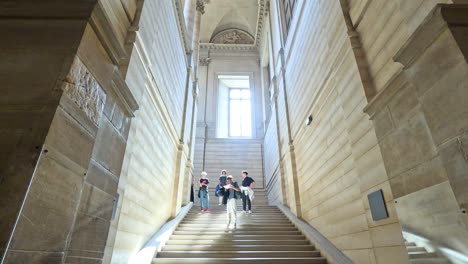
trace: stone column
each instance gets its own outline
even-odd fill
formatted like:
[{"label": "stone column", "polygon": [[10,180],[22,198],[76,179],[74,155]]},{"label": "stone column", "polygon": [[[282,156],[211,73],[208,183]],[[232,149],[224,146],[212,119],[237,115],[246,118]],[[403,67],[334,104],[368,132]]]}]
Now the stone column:
[{"label": "stone column", "polygon": [[[193,71],[192,73],[189,65],[187,70],[186,87],[184,99],[183,121],[180,135],[179,136],[179,142],[177,158],[177,166],[173,188],[173,197],[171,205],[171,215],[174,216],[178,213],[184,199],[183,193],[185,188],[184,186],[186,182],[185,180],[187,173],[190,175],[192,170],[187,168],[189,163],[191,168],[192,168],[189,151],[190,151],[186,141],[186,126],[187,122],[194,122],[188,117],[194,118],[193,113],[188,111],[190,80],[194,80],[192,83],[192,89],[197,90],[197,72],[199,52],[199,36],[201,20],[201,15],[204,14],[204,2],[200,0],[196,1],[196,8],[195,19],[193,24],[194,28],[192,38],[192,67]],[[190,8],[186,6],[188,15],[190,11]],[[192,111],[194,110],[192,106]]]},{"label": "stone column", "polygon": [[198,79],[197,68],[198,70],[199,58],[199,47],[200,35],[201,17],[205,12],[205,4],[202,0],[197,0],[196,7],[196,12],[195,16],[193,33],[192,44],[193,53],[192,62],[195,78]]}]

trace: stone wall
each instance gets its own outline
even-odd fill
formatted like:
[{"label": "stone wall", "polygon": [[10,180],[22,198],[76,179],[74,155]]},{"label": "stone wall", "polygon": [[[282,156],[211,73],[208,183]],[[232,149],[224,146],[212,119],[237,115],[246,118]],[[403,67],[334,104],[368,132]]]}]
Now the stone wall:
[{"label": "stone wall", "polygon": [[[298,1],[294,12],[294,16],[287,38],[280,27],[278,1],[272,1],[270,12],[271,42],[267,39],[262,45],[270,45],[270,63],[274,65],[270,74],[272,78],[273,109],[276,114],[278,134],[267,132],[269,143],[274,136],[279,149],[279,164],[266,163],[265,172],[279,171],[278,176],[269,178],[271,183],[267,181],[266,185],[277,186],[269,189],[269,197],[282,196],[285,204],[324,235],[356,263],[406,263],[407,257],[400,228],[393,201],[393,196],[373,125],[363,110],[367,103],[367,99],[356,54],[353,48],[355,44],[348,35],[348,28],[340,1]],[[372,219],[366,194],[383,188],[390,218],[376,222]],[[265,152],[265,160],[275,159],[275,152]],[[309,126],[305,123],[310,115],[314,119]]]},{"label": "stone wall", "polygon": [[[135,43],[126,76],[126,80],[139,105],[139,109],[132,120],[118,190],[120,197],[116,217],[112,222],[107,244],[105,263],[138,263],[137,254],[152,235],[178,211],[182,203],[186,203],[187,194],[181,194],[190,190],[183,185],[188,185],[188,178],[183,177],[191,171],[191,165],[185,161],[189,158],[190,129],[193,101],[191,80],[186,62],[186,54],[179,32],[175,9],[172,2],[145,1],[142,7],[139,29],[135,34]],[[185,132],[182,136],[182,126],[185,126]],[[186,117],[183,116],[185,103]]]},{"label": "stone wall", "polygon": [[468,128],[466,107],[468,88],[466,84],[468,79],[468,66],[461,47],[467,44],[458,38],[460,34],[466,34],[468,27],[466,20],[459,18],[468,14],[468,6],[454,6],[444,5],[435,7],[429,12],[423,21],[413,32],[401,49],[394,54],[394,59],[399,65],[400,69],[367,108],[374,122],[392,189],[397,202],[396,208],[404,231],[427,239],[434,248],[445,247],[467,254],[468,235],[466,210],[467,204],[466,194],[468,190],[466,148],[466,132]]},{"label": "stone wall", "polygon": [[[32,119],[26,127],[34,133],[23,133],[21,144],[40,154],[36,162],[31,163],[33,171],[23,170],[17,180],[25,180],[18,186],[28,193],[7,184],[2,186],[16,192],[18,200],[24,202],[18,217],[3,263],[102,263],[107,234],[109,229],[131,117],[138,107],[119,70],[119,63],[125,62],[125,39],[131,23],[131,12],[118,0],[104,11],[103,2],[91,1],[63,5],[46,3],[39,8],[24,1],[19,1],[1,13],[10,19],[2,19],[2,23],[13,20],[16,27],[8,29],[10,36],[6,35],[10,48],[2,49],[4,58],[18,57],[9,68],[10,78],[19,73],[10,83],[10,92],[4,98],[15,104],[13,91],[19,92],[16,107],[22,105],[36,113],[32,115],[22,110],[24,116]],[[9,159],[7,165],[21,167],[27,164],[24,159]],[[11,201],[7,208],[14,209],[15,205],[8,192],[1,192]],[[11,123],[9,127],[4,130],[22,132]],[[20,148],[15,148],[20,157],[27,153]],[[119,29],[121,34],[120,41],[113,30]],[[127,7],[131,6],[131,1],[126,1]],[[24,16],[28,17],[24,22],[20,19]],[[108,30],[111,23],[114,29]],[[11,220],[2,216],[2,220]],[[121,12],[120,16],[112,16]]]},{"label": "stone wall", "polygon": [[[365,0],[361,1],[298,1],[287,37],[281,27],[278,1],[272,1],[270,8],[271,39],[265,38],[261,46],[269,46],[272,82],[273,110],[276,115],[280,161],[278,165],[266,162],[267,182],[270,198],[282,195],[284,203],[316,228],[357,263],[406,263],[407,258],[401,233],[402,229],[430,239],[434,244],[465,252],[466,222],[466,160],[465,156],[466,112],[466,44],[461,36],[466,33],[466,6],[452,6],[443,11],[434,10],[437,3],[449,1],[392,1]],[[379,189],[383,191],[389,218],[373,222],[366,195]],[[265,160],[275,159],[275,152],[265,151]],[[271,142],[275,134],[267,131],[265,141]],[[275,182],[274,171],[279,171],[281,185]],[[304,123],[310,114],[314,119],[309,126]]]}]

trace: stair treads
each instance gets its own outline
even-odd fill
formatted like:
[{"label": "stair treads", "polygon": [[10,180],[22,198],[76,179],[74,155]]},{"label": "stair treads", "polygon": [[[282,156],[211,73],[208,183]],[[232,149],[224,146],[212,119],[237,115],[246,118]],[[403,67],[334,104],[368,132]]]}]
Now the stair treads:
[{"label": "stair treads", "polygon": [[[265,234],[272,235],[302,235],[300,231],[281,231],[283,230],[277,231],[254,231],[236,230],[230,234],[259,235]],[[176,231],[175,230],[174,235],[196,235],[200,236],[209,235],[217,235],[222,236],[226,234],[226,232],[224,231]]]},{"label": "stair treads", "polygon": [[[266,225],[260,226],[242,226],[242,230],[246,230],[259,231],[263,230],[266,231],[270,230],[271,231],[282,230],[287,231],[292,230],[296,230],[298,229],[294,226],[272,226]],[[226,228],[222,228],[221,226],[217,225],[218,226],[212,225],[210,226],[185,226],[179,227],[175,230],[202,230],[200,231],[207,230],[224,230],[227,232]],[[237,230],[241,228],[238,228],[234,230]],[[226,227],[226,225],[223,226]]]},{"label": "stair treads", "polygon": [[216,244],[212,245],[165,245],[160,253],[167,251],[210,251],[265,251],[269,252],[278,251],[314,251],[315,247],[311,245],[238,245],[226,246],[222,244]]},{"label": "stair treads", "polygon": [[261,240],[257,239],[253,240],[244,239],[246,240],[228,239],[224,239],[217,239],[209,240],[205,239],[201,240],[169,240],[165,245],[208,245],[212,244],[231,245],[310,245],[310,241],[303,239],[305,240]]},{"label": "stair treads", "polygon": [[[226,235],[222,235],[227,238],[230,237],[234,239],[257,239],[261,240],[270,239],[276,240],[274,239],[298,240],[302,240],[306,237],[302,235],[245,235],[230,234]],[[171,239],[192,239],[196,240],[202,238],[198,235],[171,235]],[[211,240],[214,239],[218,239],[221,237],[218,235],[203,235],[203,239],[207,239]]]},{"label": "stair treads", "polygon": [[326,260],[315,247],[277,207],[267,205],[266,192],[257,190],[252,214],[246,214],[242,212],[242,207],[237,202],[237,227],[228,226],[225,206],[211,205],[217,204],[218,199],[211,199],[210,212],[201,212],[198,207],[193,207],[177,227],[156,257],[152,263],[169,264],[173,263],[186,264],[197,263],[236,264],[240,263],[263,264],[294,264],[298,263],[319,264],[326,264]]},{"label": "stair treads", "polygon": [[154,264],[179,264],[183,263],[186,264],[195,263],[199,264],[202,263],[231,264],[237,264],[242,263],[247,264],[327,264],[326,259],[322,257],[298,258],[290,258],[286,257],[284,258],[155,258],[153,261]]},{"label": "stair treads", "polygon": [[320,257],[320,253],[317,251],[273,251],[275,252],[267,251],[253,251],[247,250],[249,251],[165,251],[159,253],[160,257],[165,258],[233,258],[237,257],[250,258],[281,257]]}]

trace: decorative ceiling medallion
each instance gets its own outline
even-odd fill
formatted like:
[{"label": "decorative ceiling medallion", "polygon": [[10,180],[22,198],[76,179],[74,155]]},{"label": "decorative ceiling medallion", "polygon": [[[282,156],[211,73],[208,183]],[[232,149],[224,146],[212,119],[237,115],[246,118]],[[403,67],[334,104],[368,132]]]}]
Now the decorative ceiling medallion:
[{"label": "decorative ceiling medallion", "polygon": [[217,34],[212,38],[210,42],[216,44],[254,44],[254,38],[248,33],[244,31],[237,29],[228,29],[223,31],[222,31]]}]

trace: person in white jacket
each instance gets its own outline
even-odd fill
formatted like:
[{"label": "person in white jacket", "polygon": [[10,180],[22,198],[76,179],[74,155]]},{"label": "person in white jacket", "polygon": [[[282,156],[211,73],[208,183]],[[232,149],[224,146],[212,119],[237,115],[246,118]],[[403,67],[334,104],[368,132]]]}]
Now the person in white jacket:
[{"label": "person in white jacket", "polygon": [[240,195],[240,190],[238,185],[237,182],[233,182],[233,178],[232,175],[228,175],[226,179],[225,192],[223,198],[223,202],[226,206],[227,220],[228,220],[227,225],[229,227],[232,221],[235,229],[237,222],[237,206],[236,201],[237,199]]},{"label": "person in white jacket", "polygon": [[246,210],[248,209],[248,213],[250,214],[252,213],[251,204],[254,196],[252,188],[254,187],[255,183],[255,182],[252,178],[248,176],[248,172],[243,170],[242,175],[243,178],[241,190],[242,191],[243,209],[243,213],[247,212]]}]

